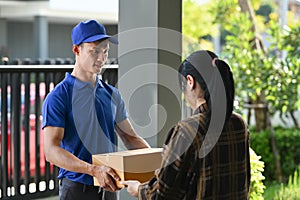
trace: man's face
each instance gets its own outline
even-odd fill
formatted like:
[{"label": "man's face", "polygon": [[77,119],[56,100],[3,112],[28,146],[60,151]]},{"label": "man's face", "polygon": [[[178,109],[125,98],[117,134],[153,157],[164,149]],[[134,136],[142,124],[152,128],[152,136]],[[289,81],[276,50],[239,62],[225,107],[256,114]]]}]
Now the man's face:
[{"label": "man's face", "polygon": [[80,64],[80,67],[86,71],[99,74],[100,73],[102,68],[105,64],[107,60],[108,56],[109,48],[109,42],[107,39],[101,41],[89,43],[83,43],[79,46],[80,50],[80,52],[77,58]]}]

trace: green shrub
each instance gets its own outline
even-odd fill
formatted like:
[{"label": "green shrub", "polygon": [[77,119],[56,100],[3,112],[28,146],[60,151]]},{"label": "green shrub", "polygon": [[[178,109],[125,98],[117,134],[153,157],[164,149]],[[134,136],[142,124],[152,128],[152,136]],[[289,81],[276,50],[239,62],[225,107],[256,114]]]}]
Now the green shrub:
[{"label": "green shrub", "polygon": [[[300,163],[300,131],[296,129],[292,128],[285,128],[277,127],[273,130],[275,130],[275,139],[280,160],[283,177],[285,182],[286,182],[290,174],[292,174]],[[262,160],[265,164],[265,169],[263,173],[267,181],[272,181],[276,180],[275,163],[270,141],[271,139],[271,135],[270,131],[266,131],[256,132],[254,130],[250,130],[250,144],[253,149],[256,153],[262,157]]]},{"label": "green shrub", "polygon": [[262,157],[262,160],[265,164],[265,166],[263,174],[267,180],[275,180],[276,178],[275,173],[275,169],[274,158],[271,147],[269,137],[270,139],[270,133],[267,131],[262,131],[258,133],[251,130],[250,137],[250,145],[253,150],[259,155]]},{"label": "green shrub", "polygon": [[276,142],[279,152],[280,156],[280,160],[283,176],[287,179],[291,173],[292,174],[295,171],[300,163],[300,142],[299,144],[300,138],[300,131],[295,129],[289,129],[277,128],[276,131]]},{"label": "green shrub", "polygon": [[250,147],[250,156],[251,172],[251,176],[250,195],[250,199],[253,200],[264,200],[263,195],[265,187],[263,183],[263,181],[265,178],[262,174],[262,173],[264,170],[264,162],[262,161],[260,161],[261,156],[256,155],[256,154]]},{"label": "green shrub", "polygon": [[275,198],[274,196],[274,200],[298,200],[300,197],[300,169],[299,166],[297,170],[295,170],[294,175],[289,177],[288,183],[286,185],[282,184],[280,190],[277,192]]}]

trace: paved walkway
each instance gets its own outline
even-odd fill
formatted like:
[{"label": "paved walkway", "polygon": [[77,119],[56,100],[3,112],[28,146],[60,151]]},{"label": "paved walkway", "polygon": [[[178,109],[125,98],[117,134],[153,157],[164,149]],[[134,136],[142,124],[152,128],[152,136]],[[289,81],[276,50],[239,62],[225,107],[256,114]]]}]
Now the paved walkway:
[{"label": "paved walkway", "polygon": [[36,199],[37,200],[59,200],[59,197],[58,196],[54,196],[52,197],[48,197]]}]

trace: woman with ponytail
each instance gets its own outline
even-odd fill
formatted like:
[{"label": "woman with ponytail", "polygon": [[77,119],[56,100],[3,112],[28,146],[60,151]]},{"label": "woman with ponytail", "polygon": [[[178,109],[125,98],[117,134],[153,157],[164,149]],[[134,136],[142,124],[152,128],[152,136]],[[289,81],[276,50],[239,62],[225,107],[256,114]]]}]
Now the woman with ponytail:
[{"label": "woman with ponytail", "polygon": [[185,100],[194,111],[192,116],[179,122],[171,129],[165,142],[162,165],[153,179],[145,183],[141,183],[137,181],[124,181],[123,184],[127,186],[127,191],[133,196],[138,197],[138,199],[159,199],[166,200],[170,199],[187,200],[201,199],[222,200],[244,200],[249,199],[250,173],[249,138],[249,133],[246,124],[240,115],[233,112],[234,98],[234,82],[231,70],[227,63],[216,56],[213,52],[202,50],[193,53],[187,58],[183,62],[179,68],[179,82],[184,94]]}]

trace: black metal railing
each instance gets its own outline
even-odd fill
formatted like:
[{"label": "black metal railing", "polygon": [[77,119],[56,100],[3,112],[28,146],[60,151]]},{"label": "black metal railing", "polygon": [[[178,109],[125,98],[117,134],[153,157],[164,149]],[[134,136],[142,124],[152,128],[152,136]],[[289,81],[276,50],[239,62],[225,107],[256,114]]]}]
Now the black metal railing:
[{"label": "black metal railing", "polygon": [[[32,63],[28,61],[18,62],[13,65],[5,63],[0,64],[0,82],[1,86],[0,97],[1,114],[0,143],[0,199],[31,199],[54,195],[58,194],[57,167],[46,161],[43,152],[43,133],[41,129],[41,109],[43,101],[46,96],[55,86],[59,82],[64,78],[66,72],[70,72],[73,67],[72,62],[66,64],[66,62],[55,61],[54,64],[45,62],[39,66],[40,62]],[[117,65],[110,65],[104,69],[102,79],[114,86],[117,82],[117,73],[118,69]]]}]

